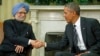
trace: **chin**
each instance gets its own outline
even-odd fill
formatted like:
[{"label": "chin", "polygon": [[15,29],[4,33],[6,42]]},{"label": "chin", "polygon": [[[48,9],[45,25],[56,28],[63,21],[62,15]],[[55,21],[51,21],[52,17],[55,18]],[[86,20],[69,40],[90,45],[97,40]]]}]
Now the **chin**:
[{"label": "chin", "polygon": [[18,20],[20,21],[24,21],[26,19],[22,18],[20,19]]},{"label": "chin", "polygon": [[23,22],[25,20],[19,20],[17,21]]},{"label": "chin", "polygon": [[73,22],[67,21],[67,23],[71,23]]},{"label": "chin", "polygon": [[71,22],[67,20],[66,20],[67,23]]},{"label": "chin", "polygon": [[23,22],[25,20],[19,20]]}]

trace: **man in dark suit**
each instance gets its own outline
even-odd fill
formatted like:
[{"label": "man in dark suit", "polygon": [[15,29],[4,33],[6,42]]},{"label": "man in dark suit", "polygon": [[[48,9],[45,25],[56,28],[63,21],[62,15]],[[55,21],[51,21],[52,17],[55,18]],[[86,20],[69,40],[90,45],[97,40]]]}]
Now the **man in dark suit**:
[{"label": "man in dark suit", "polygon": [[43,46],[47,47],[46,48],[46,50],[59,50],[63,49],[68,46],[69,46],[70,51],[68,53],[66,52],[59,52],[54,56],[100,56],[100,26],[99,22],[95,19],[91,18],[80,17],[80,8],[78,4],[71,2],[73,3],[69,3],[65,5],[64,10],[64,15],[65,19],[68,24],[67,23],[65,31],[64,36],[61,41],[54,43],[46,43],[44,44],[43,42]]},{"label": "man in dark suit", "polygon": [[28,14],[29,8],[28,4],[24,3],[19,3],[15,5],[12,10],[12,13],[14,17],[14,19],[11,19],[4,21],[4,39],[1,45],[0,46],[0,56],[26,56],[26,54],[27,50],[32,49],[34,47],[38,48],[37,47],[35,44],[37,41],[37,44],[39,44],[36,39],[32,30],[32,26],[29,24],[24,22],[24,21],[26,17],[27,12]]}]

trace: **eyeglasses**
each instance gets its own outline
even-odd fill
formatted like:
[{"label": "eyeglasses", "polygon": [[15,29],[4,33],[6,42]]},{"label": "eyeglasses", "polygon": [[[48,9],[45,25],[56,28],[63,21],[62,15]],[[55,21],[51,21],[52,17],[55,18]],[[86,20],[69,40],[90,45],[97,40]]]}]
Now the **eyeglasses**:
[{"label": "eyeglasses", "polygon": [[25,12],[16,12],[19,14],[28,14]]}]

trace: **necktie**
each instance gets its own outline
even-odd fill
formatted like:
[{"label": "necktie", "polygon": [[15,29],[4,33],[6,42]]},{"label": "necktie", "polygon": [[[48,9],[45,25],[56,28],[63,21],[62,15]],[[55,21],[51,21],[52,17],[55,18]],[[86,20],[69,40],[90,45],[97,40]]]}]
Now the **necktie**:
[{"label": "necktie", "polygon": [[78,45],[78,34],[75,27],[77,26],[75,25],[73,25],[73,35],[74,33],[73,40],[74,47],[75,51],[74,49],[75,53],[78,53],[79,51],[79,49],[77,45]]},{"label": "necktie", "polygon": [[74,39],[74,45],[77,45],[78,43],[78,34],[75,27],[77,26],[75,25],[73,25],[73,30],[74,36],[73,41]]}]

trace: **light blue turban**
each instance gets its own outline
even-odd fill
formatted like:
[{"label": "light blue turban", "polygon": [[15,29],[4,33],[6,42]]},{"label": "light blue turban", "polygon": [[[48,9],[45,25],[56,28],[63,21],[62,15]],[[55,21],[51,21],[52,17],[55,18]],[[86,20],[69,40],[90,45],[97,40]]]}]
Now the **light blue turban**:
[{"label": "light blue turban", "polygon": [[22,8],[25,8],[27,14],[29,10],[29,5],[25,3],[19,3],[15,5],[12,10],[12,15],[15,16],[18,11]]}]

